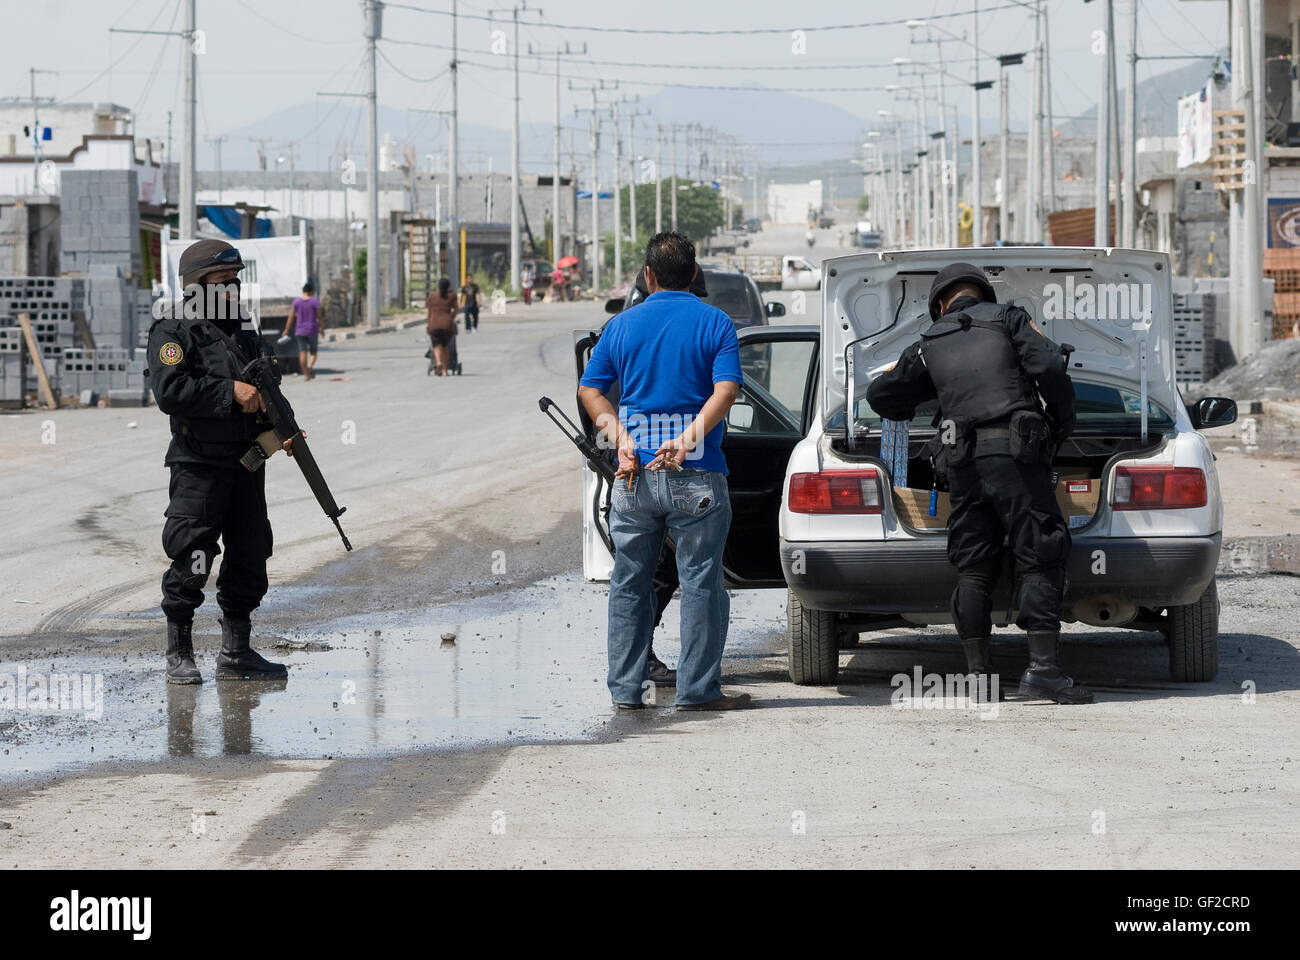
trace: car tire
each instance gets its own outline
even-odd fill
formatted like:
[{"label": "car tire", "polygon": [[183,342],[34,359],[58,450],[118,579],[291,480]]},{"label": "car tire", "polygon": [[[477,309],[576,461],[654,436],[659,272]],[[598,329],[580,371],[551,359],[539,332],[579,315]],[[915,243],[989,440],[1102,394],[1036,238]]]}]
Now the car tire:
[{"label": "car tire", "polygon": [[789,648],[788,657],[789,676],[794,683],[802,685],[829,685],[836,681],[839,664],[839,638],[835,613],[806,609],[791,591],[788,595]]},{"label": "car tire", "polygon": [[1170,673],[1173,680],[1181,682],[1207,682],[1214,679],[1218,668],[1218,624],[1220,608],[1216,580],[1212,580],[1196,603],[1168,608],[1169,655]]}]

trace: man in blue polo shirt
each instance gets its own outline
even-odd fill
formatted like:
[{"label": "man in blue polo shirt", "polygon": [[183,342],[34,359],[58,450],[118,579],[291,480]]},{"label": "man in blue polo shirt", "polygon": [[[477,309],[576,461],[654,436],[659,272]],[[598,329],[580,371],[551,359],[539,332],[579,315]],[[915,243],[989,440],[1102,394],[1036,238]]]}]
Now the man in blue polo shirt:
[{"label": "man in blue polo shirt", "polygon": [[[608,685],[615,705],[626,710],[639,708],[648,683],[646,659],[654,621],[653,574],[666,533],[674,540],[681,588],[681,653],[677,670],[677,707],[688,710],[720,710],[748,706],[750,695],[726,696],[720,688],[721,660],[729,616],[729,599],[723,585],[722,554],[732,517],[721,445],[724,418],[737,397],[742,380],[736,332],[729,316],[687,292],[698,269],[693,244],[679,233],[661,233],[652,238],[646,250],[645,275],[649,297],[609,321],[582,376],[578,397],[606,440],[617,446],[619,465],[611,501],[610,530],[616,551],[608,608]],[[616,380],[621,387],[620,408],[616,412],[605,393]]]}]

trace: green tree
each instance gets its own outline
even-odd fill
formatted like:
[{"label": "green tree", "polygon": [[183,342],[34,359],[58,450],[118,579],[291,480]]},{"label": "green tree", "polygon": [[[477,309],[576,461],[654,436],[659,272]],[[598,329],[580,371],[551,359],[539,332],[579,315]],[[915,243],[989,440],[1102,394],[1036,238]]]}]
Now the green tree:
[{"label": "green tree", "polygon": [[[720,193],[707,186],[692,184],[678,178],[678,230],[697,244],[706,239],[725,224],[725,207]],[[645,242],[653,235],[655,222],[655,183],[636,184],[637,228],[637,258],[643,254]],[[662,190],[662,225],[665,230],[671,229],[671,180],[664,180]],[[623,187],[620,192],[620,200],[624,225],[630,222],[629,187]]]},{"label": "green tree", "polygon": [[367,262],[367,249],[363,248],[355,255],[355,262],[354,273],[356,290],[359,297],[364,298],[367,291],[367,281],[368,277]]},{"label": "green tree", "polygon": [[864,195],[859,198],[857,205],[858,212],[861,214],[867,213],[870,203],[870,199],[868,195]]}]

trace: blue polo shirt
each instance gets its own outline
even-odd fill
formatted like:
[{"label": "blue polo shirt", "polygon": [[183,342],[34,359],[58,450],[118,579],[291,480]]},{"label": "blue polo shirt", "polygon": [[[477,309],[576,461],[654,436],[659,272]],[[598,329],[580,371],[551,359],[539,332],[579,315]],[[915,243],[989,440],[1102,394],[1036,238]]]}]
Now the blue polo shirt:
[{"label": "blue polo shirt", "polygon": [[[661,444],[681,434],[712,395],[715,382],[742,382],[736,331],[729,316],[686,291],[661,290],[614,317],[605,327],[581,378],[581,385],[607,392],[616,380],[620,385],[619,417],[636,443],[641,464],[649,464]],[[728,473],[721,445],[725,424],[719,422],[683,463],[683,467]]]}]

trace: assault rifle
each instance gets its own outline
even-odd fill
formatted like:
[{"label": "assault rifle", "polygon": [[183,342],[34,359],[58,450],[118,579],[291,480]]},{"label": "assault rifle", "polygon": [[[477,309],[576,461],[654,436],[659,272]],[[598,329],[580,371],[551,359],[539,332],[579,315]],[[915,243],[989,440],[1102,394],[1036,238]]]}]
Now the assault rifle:
[{"label": "assault rifle", "polygon": [[241,464],[252,473],[258,470],[268,458],[283,446],[284,441],[291,440],[291,456],[298,466],[326,516],[332,520],[347,551],[352,551],[352,546],[338,521],[347,508],[338,506],[310,450],[290,407],[279,388],[280,374],[277,359],[272,356],[261,356],[245,365],[239,375],[239,379],[255,387],[261,396],[269,429],[259,434],[255,443],[241,459]]}]

